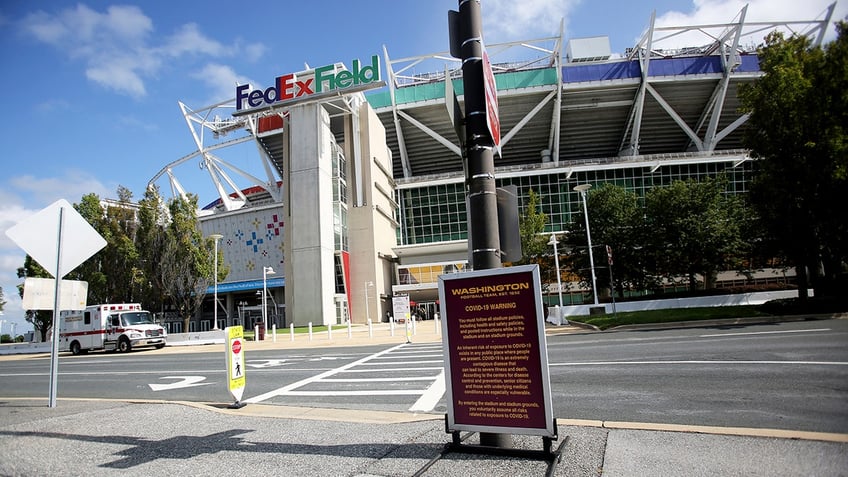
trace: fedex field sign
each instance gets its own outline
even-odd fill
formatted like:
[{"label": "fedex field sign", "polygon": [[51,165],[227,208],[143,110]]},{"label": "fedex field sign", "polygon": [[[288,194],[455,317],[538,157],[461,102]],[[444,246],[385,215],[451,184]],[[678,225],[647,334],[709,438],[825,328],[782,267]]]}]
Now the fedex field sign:
[{"label": "fedex field sign", "polygon": [[373,55],[370,60],[370,64],[363,64],[357,59],[352,60],[352,70],[340,69],[334,64],[319,67],[308,73],[300,76],[292,73],[277,77],[273,86],[263,90],[259,89],[251,90],[250,84],[236,86],[236,115],[240,112],[245,112],[265,107],[269,107],[280,102],[293,103],[344,90],[357,91],[382,86],[379,59],[378,55]]}]

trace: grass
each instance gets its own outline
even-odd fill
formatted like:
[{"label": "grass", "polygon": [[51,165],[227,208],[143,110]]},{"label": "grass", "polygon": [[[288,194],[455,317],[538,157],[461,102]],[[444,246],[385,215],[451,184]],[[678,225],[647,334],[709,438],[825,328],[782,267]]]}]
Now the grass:
[{"label": "grass", "polygon": [[666,323],[673,322],[736,318],[763,316],[770,316],[769,313],[763,312],[759,306],[751,305],[744,306],[703,307],[695,308],[667,309],[630,312],[582,317],[578,321],[596,326],[603,330],[622,325]]}]

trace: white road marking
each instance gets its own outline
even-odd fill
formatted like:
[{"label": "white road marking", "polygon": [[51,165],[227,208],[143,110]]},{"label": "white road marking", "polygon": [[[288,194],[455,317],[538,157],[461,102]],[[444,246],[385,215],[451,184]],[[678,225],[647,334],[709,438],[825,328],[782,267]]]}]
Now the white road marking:
[{"label": "white road marking", "polygon": [[[397,368],[382,368],[378,370],[368,367],[375,366],[385,367],[387,359],[398,361],[397,354],[414,354],[418,357],[422,357],[421,353],[410,353],[407,348],[399,352],[403,344],[361,359],[340,367],[243,401],[247,403],[255,403],[264,401],[276,396],[286,395],[291,396],[395,396],[413,395],[420,397],[411,409],[419,411],[431,411],[441,398],[445,391],[444,370],[443,366],[416,366],[420,364],[440,363],[444,360],[411,360],[409,366]],[[311,391],[298,389],[314,383],[357,383],[414,382],[417,381],[434,381],[427,389],[349,390]],[[435,376],[411,377],[341,378],[332,376],[350,373],[399,372],[421,371],[432,370],[440,372]],[[424,355],[424,357],[442,357],[442,355]]]},{"label": "white road marking", "polygon": [[172,390],[177,389],[214,384],[216,383],[202,383],[206,378],[203,376],[166,376],[159,379],[177,379],[177,382],[166,384],[149,384],[150,388],[154,391]]},{"label": "white road marking", "polygon": [[[404,343],[378,353],[347,364],[338,368],[335,368],[325,372],[296,382],[269,392],[241,401],[247,403],[258,403],[273,398],[273,397],[287,394],[296,389],[344,371],[367,362],[372,359],[384,355],[404,346]],[[332,395],[338,393],[327,392],[322,395]]]},{"label": "white road marking", "polygon": [[438,378],[438,376],[425,376],[423,377],[406,377],[384,378],[326,378],[321,380],[321,382],[353,383],[370,382],[390,382],[413,381],[431,381]]},{"label": "white road marking", "polygon": [[408,409],[409,411],[416,412],[429,412],[433,410],[444,394],[446,390],[444,370],[439,375],[434,383],[425,391],[414,405]]}]

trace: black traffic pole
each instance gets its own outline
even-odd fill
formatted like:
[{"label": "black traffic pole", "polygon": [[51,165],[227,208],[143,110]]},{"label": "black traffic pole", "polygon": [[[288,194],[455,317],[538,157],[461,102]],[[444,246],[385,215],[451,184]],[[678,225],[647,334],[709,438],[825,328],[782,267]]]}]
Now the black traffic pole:
[{"label": "black traffic pole", "polygon": [[[498,268],[502,266],[498,223],[497,196],[494,172],[494,142],[488,130],[483,65],[482,21],[480,0],[459,0],[458,26],[464,90],[466,138],[465,144],[467,161],[466,179],[470,226],[469,237],[473,270]],[[514,445],[510,434],[480,433],[480,444],[486,446],[509,448]]]},{"label": "black traffic pole", "polygon": [[461,37],[460,42],[464,91],[466,128],[466,155],[468,162],[466,181],[471,233],[470,232],[472,265],[475,270],[498,268],[502,266],[498,227],[497,196],[494,172],[494,145],[487,126],[487,111],[484,84],[483,61],[482,26],[480,0],[459,0],[459,18]]}]

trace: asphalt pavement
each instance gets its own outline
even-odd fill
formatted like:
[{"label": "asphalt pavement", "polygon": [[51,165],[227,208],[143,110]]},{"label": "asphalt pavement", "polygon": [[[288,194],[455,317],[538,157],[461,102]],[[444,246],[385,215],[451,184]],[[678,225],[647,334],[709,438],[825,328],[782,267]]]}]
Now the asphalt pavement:
[{"label": "asphalt pavement", "polygon": [[[533,456],[516,456],[514,452],[479,447],[479,434],[461,432],[462,448],[450,448],[451,436],[445,432],[444,415],[249,404],[239,409],[228,409],[230,403],[154,401],[127,401],[59,399],[55,408],[48,408],[46,399],[0,399],[0,476],[106,475],[263,476],[542,476],[848,476],[848,435],[762,429],[724,428],[619,422],[570,420],[565,415],[557,418],[558,439],[551,444],[552,453],[542,457],[543,439],[533,436],[512,435],[512,449],[536,452]],[[245,343],[246,353],[263,347],[348,346],[403,342],[405,334],[372,333],[359,329],[356,333],[282,339]],[[413,342],[438,341],[441,337],[432,322],[419,323]],[[157,352],[221,351],[221,344],[197,344],[193,346],[170,346]],[[549,328],[547,333],[574,333],[586,330],[570,326]]]}]

